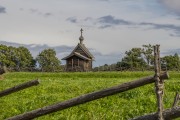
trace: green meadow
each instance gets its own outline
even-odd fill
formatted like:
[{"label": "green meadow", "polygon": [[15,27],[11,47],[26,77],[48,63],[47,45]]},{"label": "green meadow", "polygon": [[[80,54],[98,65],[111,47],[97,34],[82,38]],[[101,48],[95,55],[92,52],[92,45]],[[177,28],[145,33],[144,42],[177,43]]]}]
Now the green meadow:
[{"label": "green meadow", "polygon": [[[155,75],[153,72],[98,72],[76,73],[45,73],[15,72],[13,73],[7,73],[1,76],[0,85],[0,91],[31,80],[39,79],[41,83],[37,86],[34,86],[12,94],[0,98],[0,120],[1,120],[39,108],[68,100],[75,97],[92,92],[106,88],[121,84],[122,83],[138,79],[143,77]],[[43,116],[35,119],[36,120],[126,120],[138,116],[157,111],[156,98],[154,84],[150,84],[132,90],[103,98],[93,101],[77,106]],[[180,91],[180,72],[169,72],[170,78],[165,83],[164,106],[166,108],[171,108],[173,103],[176,92]]]}]

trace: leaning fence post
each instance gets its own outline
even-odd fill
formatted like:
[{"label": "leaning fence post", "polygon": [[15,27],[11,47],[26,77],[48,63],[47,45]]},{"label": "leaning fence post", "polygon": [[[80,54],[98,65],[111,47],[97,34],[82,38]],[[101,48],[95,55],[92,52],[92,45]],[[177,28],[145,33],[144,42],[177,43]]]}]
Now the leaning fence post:
[{"label": "leaning fence post", "polygon": [[160,79],[161,66],[160,63],[161,65],[160,58],[160,53],[159,49],[160,45],[155,45],[154,48],[154,59],[155,75],[155,82],[156,94],[157,98],[158,112],[158,120],[164,120],[163,117],[163,113],[162,115],[163,111],[163,93],[164,83],[162,79]]}]

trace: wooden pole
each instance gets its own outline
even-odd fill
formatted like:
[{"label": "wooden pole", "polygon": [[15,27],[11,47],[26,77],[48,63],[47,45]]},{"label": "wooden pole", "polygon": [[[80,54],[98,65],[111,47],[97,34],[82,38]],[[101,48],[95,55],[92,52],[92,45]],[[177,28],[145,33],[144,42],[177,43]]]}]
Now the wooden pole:
[{"label": "wooden pole", "polygon": [[79,66],[79,57],[78,59],[78,68]]},{"label": "wooden pole", "polygon": [[[12,117],[7,119],[8,120],[30,120],[34,118],[48,114],[54,112],[69,108],[74,106],[88,102],[101,98],[112,95],[122,92],[130,90],[141,86],[155,82],[154,76],[149,76],[151,77],[148,77],[133,81],[121,84],[120,85],[109,88],[94,92],[77,97],[69,100],[52,105],[37,109],[29,112]],[[160,75],[161,79],[168,79],[168,75],[166,72]]]},{"label": "wooden pole", "polygon": [[175,98],[174,99],[173,107],[172,105],[173,108],[177,106],[179,102],[180,98],[180,96],[177,91]]},{"label": "wooden pole", "polygon": [[73,63],[74,65],[73,61],[73,57],[72,60],[72,71],[73,69]]},{"label": "wooden pole", "polygon": [[39,83],[39,81],[38,80],[34,80],[32,81],[31,81],[18,85],[8,89],[4,90],[0,92],[0,97],[2,97],[10,94],[24,89],[32,86],[40,84]]},{"label": "wooden pole", "polygon": [[160,63],[161,65],[160,60],[160,54],[159,47],[161,46],[157,45],[155,46],[154,47],[154,59],[155,75],[155,82],[156,94],[157,98],[158,114],[158,120],[163,120],[163,114],[162,116],[163,106],[163,88],[164,84],[163,86],[163,82],[164,81],[160,80],[159,75],[160,77],[161,68]]},{"label": "wooden pole", "polygon": [[[170,120],[180,117],[180,107],[174,107],[176,108],[167,109],[162,112],[162,113],[164,120]],[[159,117],[158,112],[156,113],[151,113],[146,115],[131,119],[132,120],[159,120],[158,117]]]}]

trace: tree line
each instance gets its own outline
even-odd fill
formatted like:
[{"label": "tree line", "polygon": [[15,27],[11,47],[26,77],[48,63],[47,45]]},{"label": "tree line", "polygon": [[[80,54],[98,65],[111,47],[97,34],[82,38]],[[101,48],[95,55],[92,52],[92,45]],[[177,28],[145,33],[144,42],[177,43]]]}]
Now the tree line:
[{"label": "tree line", "polygon": [[46,49],[39,53],[36,58],[34,58],[28,49],[22,46],[15,48],[17,47],[2,45],[1,43],[0,48],[0,66],[1,70],[16,71],[41,71],[50,72],[61,71],[61,62],[56,56],[56,52],[52,49]]},{"label": "tree line", "polygon": [[[33,71],[52,72],[56,72],[63,71],[65,66],[61,65],[61,61],[56,57],[56,51],[53,49],[45,49],[42,51],[34,58],[30,52],[27,48],[22,46],[18,47],[9,46],[3,45],[1,43],[0,48],[0,73],[3,68],[3,70],[14,71]],[[142,45],[142,47],[135,48],[129,49],[131,50],[124,52],[124,56],[121,60],[116,63],[110,65],[106,64],[98,67],[94,67],[92,71],[125,71],[129,70],[133,71],[142,70],[142,71],[147,70],[153,70],[154,59],[153,50],[153,45],[149,44],[147,45]],[[161,63],[162,69],[169,70],[180,70],[180,61],[179,57],[177,53],[173,54],[175,55],[168,55],[161,58]]]},{"label": "tree line", "polygon": [[[134,48],[130,49],[130,50],[125,52],[124,55],[124,56],[121,60],[114,64],[108,65],[106,64],[102,66],[96,67],[92,70],[95,71],[124,71],[129,70],[133,71],[142,70],[140,71],[148,70],[152,70],[154,69],[153,64],[154,66],[154,60],[153,45],[149,44],[147,45],[142,45],[142,47]],[[180,69],[180,61],[179,57],[177,53],[173,54],[175,55],[169,55],[162,57],[161,58],[161,66],[163,70],[175,70],[179,71]]]}]

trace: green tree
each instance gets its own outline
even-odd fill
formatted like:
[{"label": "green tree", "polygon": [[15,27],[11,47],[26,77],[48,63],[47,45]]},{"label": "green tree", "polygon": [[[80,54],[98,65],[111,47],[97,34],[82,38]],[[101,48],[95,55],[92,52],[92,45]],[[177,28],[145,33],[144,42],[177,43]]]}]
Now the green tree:
[{"label": "green tree", "polygon": [[109,65],[108,64],[104,64],[103,68],[104,66],[104,71],[109,71]]},{"label": "green tree", "polygon": [[15,67],[16,65],[15,60],[16,54],[15,50],[16,52],[16,48],[11,46],[9,46],[9,47],[4,45],[0,45],[0,62],[2,66],[11,67]]},{"label": "green tree", "polygon": [[36,59],[37,60],[42,71],[49,72],[59,71],[60,69],[60,65],[61,63],[56,56],[56,52],[52,49],[46,49],[44,50],[40,53],[39,54]]},{"label": "green tree", "polygon": [[6,58],[8,62],[8,67],[10,67],[14,68],[16,65],[16,56],[17,58],[16,50],[18,50],[14,47],[10,46],[9,45],[8,50],[6,53],[7,53],[6,56],[8,58]]},{"label": "green tree", "polygon": [[140,48],[133,48],[130,50],[125,52],[125,56],[122,60],[122,65],[126,65],[126,67],[130,67],[131,69],[136,68],[136,69],[139,68],[144,68],[142,67],[146,66],[146,64],[143,58],[142,57],[142,49]]},{"label": "green tree", "polygon": [[35,62],[29,50],[26,48],[22,46],[20,47],[18,47],[16,51],[17,55],[16,60],[16,65],[20,68],[28,68],[35,67]]},{"label": "green tree", "polygon": [[180,68],[180,61],[179,57],[177,53],[175,53],[173,57],[173,55],[164,56],[161,60],[162,65],[160,66],[166,66],[168,70],[179,70]]},{"label": "green tree", "polygon": [[7,52],[8,47],[4,45],[1,44],[0,47],[0,65],[2,66],[7,64],[6,52]]},{"label": "green tree", "polygon": [[32,66],[33,65],[35,65],[35,61],[34,63],[33,58],[31,54],[27,48],[23,47],[15,48],[17,47],[8,46],[4,45],[0,45],[0,65],[3,66],[7,67],[10,70],[19,70],[19,68],[24,68],[24,67],[28,68]]},{"label": "green tree", "polygon": [[176,68],[179,72],[180,66],[180,61],[179,57],[177,53],[175,53],[174,56],[174,61],[176,65]]},{"label": "green tree", "polygon": [[1,44],[0,47],[0,74],[4,74],[2,73],[7,72],[7,69],[6,64],[10,61],[7,61],[7,58],[6,53],[8,49],[8,47],[4,45]]},{"label": "green tree", "polygon": [[152,65],[154,60],[153,53],[153,46],[150,44],[146,45],[142,45],[143,47],[142,52],[145,60],[148,66]]},{"label": "green tree", "polygon": [[116,63],[114,64],[109,65],[110,68],[108,69],[111,71],[116,71]]}]

